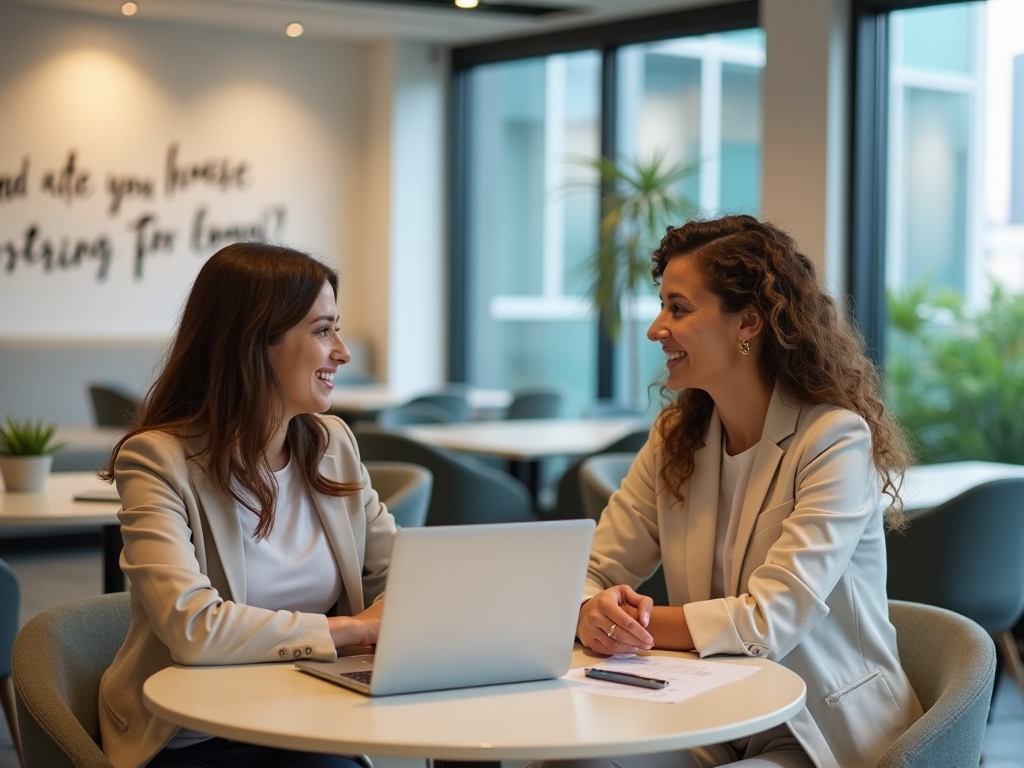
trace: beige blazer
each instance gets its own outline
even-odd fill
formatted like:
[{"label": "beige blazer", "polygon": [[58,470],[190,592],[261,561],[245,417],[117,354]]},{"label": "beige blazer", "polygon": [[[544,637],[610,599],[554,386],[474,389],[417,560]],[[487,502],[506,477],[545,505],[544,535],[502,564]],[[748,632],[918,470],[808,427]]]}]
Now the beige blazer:
[{"label": "beige blazer", "polygon": [[[148,762],[175,734],[179,728],[150,714],[142,699],[142,686],[151,675],[172,664],[214,665],[335,658],[325,615],[267,610],[246,605],[246,577],[241,526],[235,501],[211,487],[202,462],[189,458],[198,446],[161,432],[148,432],[133,437],[123,445],[116,462],[115,477],[123,508],[119,515],[124,543],[121,565],[131,588],[131,622],[126,640],[100,683],[99,716],[103,750],[116,768],[136,768]],[[370,486],[354,437],[340,419],[322,417],[331,437],[319,469],[326,477],[342,481],[363,480],[363,491],[341,499],[313,493],[313,499],[340,570],[343,589],[336,611],[348,616],[360,612],[383,591],[395,523]]]},{"label": "beige blazer", "polygon": [[807,685],[806,708],[787,724],[819,768],[868,768],[921,714],[921,707],[898,659],[895,630],[888,620],[883,516],[886,505],[872,461],[870,431],[865,421],[853,413],[828,405],[802,406],[788,404],[777,390],[772,397],[744,499],[725,598],[710,599],[723,434],[717,412],[713,413],[702,447],[696,451],[694,473],[684,486],[682,503],[664,487],[660,474],[663,460],[661,439],[656,427],[604,512],[595,534],[586,587],[587,597],[616,584],[638,585],[662,562],[671,604],[682,605],[699,655],[721,654],[759,656],[777,661],[800,675]]}]

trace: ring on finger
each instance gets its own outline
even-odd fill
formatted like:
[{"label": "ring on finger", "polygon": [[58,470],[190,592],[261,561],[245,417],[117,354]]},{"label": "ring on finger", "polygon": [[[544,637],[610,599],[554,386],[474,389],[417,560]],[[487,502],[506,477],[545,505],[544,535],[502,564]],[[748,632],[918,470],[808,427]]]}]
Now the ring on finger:
[{"label": "ring on finger", "polygon": [[606,633],[606,634],[610,639],[614,639],[614,635],[616,628],[616,624],[612,624],[610,628]]}]

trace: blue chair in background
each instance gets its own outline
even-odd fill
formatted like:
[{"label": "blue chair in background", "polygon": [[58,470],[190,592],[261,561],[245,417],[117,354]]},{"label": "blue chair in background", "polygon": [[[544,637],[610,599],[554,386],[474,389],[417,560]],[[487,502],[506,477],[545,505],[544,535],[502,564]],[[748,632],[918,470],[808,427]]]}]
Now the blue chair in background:
[{"label": "blue chair in background", "polygon": [[550,387],[536,387],[514,391],[512,399],[506,414],[506,419],[541,419],[556,418],[560,416],[563,402],[562,392],[556,388]]},{"label": "blue chair in background", "polygon": [[384,409],[377,414],[376,423],[384,427],[392,427],[408,425],[448,423],[453,422],[457,419],[451,411],[430,402],[412,402]]},{"label": "blue chair in background", "polygon": [[355,432],[361,456],[364,461],[397,461],[413,463],[429,469],[433,476],[433,489],[426,521],[427,526],[442,525],[528,521],[536,519],[529,492],[525,485],[506,473],[488,466],[470,456],[432,447],[372,425],[357,425]]},{"label": "blue chair in background", "polygon": [[889,533],[886,540],[888,573],[887,588],[889,597],[942,607],[968,617],[992,635],[1010,672],[1024,695],[1024,666],[1011,631],[1024,613],[1024,478],[1010,478],[984,483],[939,506],[911,517],[905,531]]},{"label": "blue chair in background", "polygon": [[12,648],[19,629],[20,593],[18,581],[13,571],[7,563],[0,558],[0,700],[18,757],[24,763],[20,734],[17,722],[14,688],[12,677]]}]

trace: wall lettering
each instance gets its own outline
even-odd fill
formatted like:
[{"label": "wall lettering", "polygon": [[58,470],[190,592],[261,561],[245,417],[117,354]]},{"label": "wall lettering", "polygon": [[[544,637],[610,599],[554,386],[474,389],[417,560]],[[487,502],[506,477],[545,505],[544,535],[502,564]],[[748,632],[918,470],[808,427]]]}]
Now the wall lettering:
[{"label": "wall lettering", "polygon": [[5,254],[5,274],[14,272],[20,261],[27,267],[39,266],[44,273],[51,273],[55,271],[67,271],[82,267],[88,262],[95,261],[97,265],[95,276],[97,281],[102,282],[107,278],[112,255],[112,250],[109,236],[101,234],[91,240],[84,238],[74,238],[62,236],[55,240],[49,237],[41,237],[38,225],[29,225],[20,241],[10,240],[0,243],[0,254]]},{"label": "wall lettering", "polygon": [[27,182],[29,166],[29,159],[27,156],[23,159],[20,171],[14,174],[0,174],[0,203],[19,198],[23,198],[27,196]]},{"label": "wall lettering", "polygon": [[[125,225],[131,240],[129,260],[133,281],[145,279],[147,261],[156,256],[171,257],[188,245],[193,253],[207,256],[231,242],[281,240],[285,233],[286,207],[272,204],[250,217],[237,215],[237,203],[231,215],[215,215],[215,207],[205,201],[198,204],[187,221],[161,222],[162,212],[151,209],[134,213]],[[131,204],[146,203],[153,207],[160,192],[159,181],[150,173],[134,171],[109,171],[96,177],[82,162],[77,149],[70,149],[61,167],[46,170],[34,181],[31,174],[31,156],[25,155],[18,170],[0,174],[0,203],[12,204],[6,211],[13,212],[17,204],[35,194],[71,205],[83,204],[95,191],[92,178],[105,178],[105,214],[116,219]],[[46,236],[37,218],[16,235],[0,230],[0,277],[35,268],[45,274],[82,269],[91,264],[97,267],[91,276],[98,282],[105,281],[117,259],[113,237],[107,234]],[[193,193],[236,193],[247,188],[251,180],[251,162],[223,156],[198,160],[183,160],[178,143],[171,142],[164,156],[163,196],[167,198]]]},{"label": "wall lettering", "polygon": [[57,171],[48,171],[43,176],[41,188],[43,192],[64,200],[69,204],[75,199],[88,197],[92,192],[90,185],[90,172],[81,170],[76,166],[76,152],[73,150],[69,152],[68,157],[63,167]]}]

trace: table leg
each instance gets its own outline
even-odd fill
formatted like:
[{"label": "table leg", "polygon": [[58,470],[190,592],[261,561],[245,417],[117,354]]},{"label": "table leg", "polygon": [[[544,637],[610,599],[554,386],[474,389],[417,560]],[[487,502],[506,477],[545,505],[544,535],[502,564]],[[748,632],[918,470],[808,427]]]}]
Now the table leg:
[{"label": "table leg", "polygon": [[125,584],[124,575],[120,568],[119,561],[123,545],[119,524],[103,526],[102,532],[103,542],[103,587],[106,594],[125,591]]},{"label": "table leg", "polygon": [[508,469],[509,473],[524,483],[530,491],[535,509],[538,505],[538,500],[540,488],[540,462],[537,460],[510,460],[508,464]]}]

